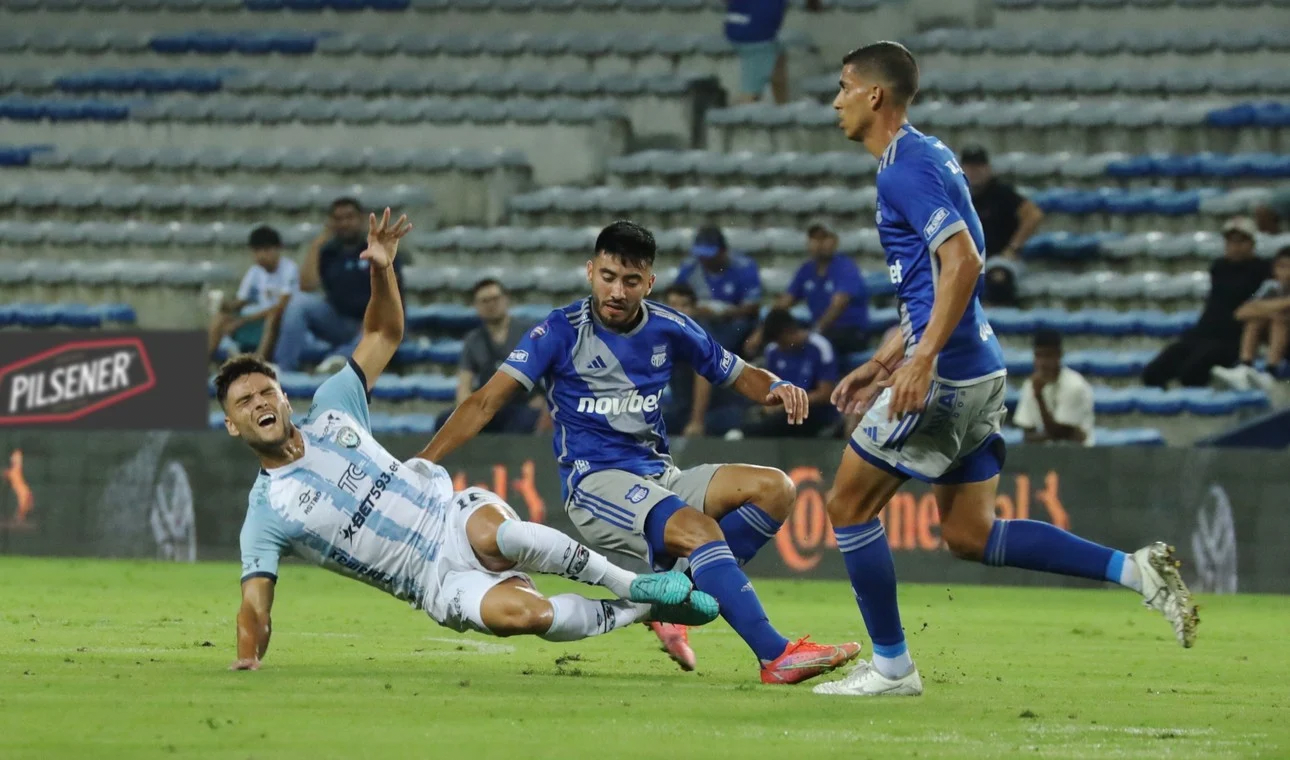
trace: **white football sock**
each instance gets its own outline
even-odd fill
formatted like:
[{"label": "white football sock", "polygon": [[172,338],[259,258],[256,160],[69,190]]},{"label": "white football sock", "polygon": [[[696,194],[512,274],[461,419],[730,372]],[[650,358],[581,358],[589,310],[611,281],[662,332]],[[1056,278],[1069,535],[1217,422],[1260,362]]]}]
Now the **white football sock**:
[{"label": "white football sock", "polygon": [[548,598],[554,612],[551,627],[540,637],[546,640],[560,642],[578,640],[606,633],[642,620],[646,617],[650,609],[650,605],[620,600],[595,600],[572,594],[562,594]]},{"label": "white football sock", "polygon": [[1141,593],[1143,589],[1140,572],[1132,554],[1125,556],[1125,560],[1122,564],[1118,583],[1122,586]]},{"label": "white football sock", "polygon": [[915,668],[908,650],[895,657],[885,657],[875,653],[872,657],[872,665],[880,674],[889,679],[896,680],[903,677]]},{"label": "white football sock", "polygon": [[522,571],[557,575],[589,584],[602,586],[621,599],[629,597],[631,584],[637,575],[614,565],[604,556],[591,550],[558,530],[536,523],[507,519],[497,529],[497,544],[503,555],[516,563],[516,568]]}]

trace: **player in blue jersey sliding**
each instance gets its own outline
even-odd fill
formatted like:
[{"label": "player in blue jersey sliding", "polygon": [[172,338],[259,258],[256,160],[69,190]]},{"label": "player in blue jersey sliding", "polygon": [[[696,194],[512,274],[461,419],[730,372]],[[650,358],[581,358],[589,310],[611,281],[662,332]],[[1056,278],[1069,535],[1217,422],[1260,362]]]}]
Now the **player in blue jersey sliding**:
[{"label": "player in blue jersey sliding", "polygon": [[[374,586],[427,611],[436,622],[459,631],[474,630],[501,636],[531,634],[553,641],[573,641],[649,619],[698,625],[717,617],[717,603],[678,571],[640,576],[617,567],[557,530],[521,520],[500,496],[476,487],[454,494],[448,472],[420,457],[400,463],[373,438],[369,426],[368,394],[402,339],[404,320],[393,264],[399,239],[411,229],[404,217],[391,227],[387,208],[380,222],[370,217],[368,247],[360,256],[371,271],[371,297],[364,317],[362,337],[346,367],[321,385],[301,426],[292,424],[291,409],[271,366],[253,356],[234,357],[224,364],[215,382],[228,433],[247,442],[262,465],[253,487],[242,533],[242,602],[237,617],[237,670],[257,670],[270,642],[270,616],[280,557],[288,553]],[[619,600],[599,600],[568,593],[546,598],[537,592],[525,572],[551,573],[609,589]]]},{"label": "player in blue jersey sliding", "polygon": [[[758,404],[783,405],[791,423],[800,423],[809,410],[806,392],[764,370],[750,366],[722,347],[690,317],[647,299],[654,282],[655,239],[645,228],[620,220],[602,230],[586,270],[591,296],[554,311],[522,340],[496,374],[458,408],[422,454],[436,461],[470,440],[512,396],[542,384],[555,428],[553,443],[564,484],[565,508],[592,546],[633,555],[662,569],[685,557],[696,587],[716,597],[723,617],[756,654],[764,683],[796,683],[836,668],[859,654],[858,644],[818,645],[806,639],[790,642],[773,627],[741,566],[772,538],[792,509],[795,488],[781,471],[749,465],[702,465],[683,471],[673,465],[659,402],[676,360],[687,363],[714,385],[727,385]],[[669,647],[669,653],[688,670],[693,667],[692,654]]]},{"label": "player in blue jersey sliding", "polygon": [[895,42],[879,42],[855,50],[844,57],[839,92],[834,101],[843,133],[878,158],[878,229],[899,302],[900,332],[837,386],[832,400],[844,413],[866,412],[845,451],[826,505],[874,651],[871,662],[861,662],[842,680],[815,686],[815,693],[839,695],[921,694],[923,686],[902,634],[892,557],[878,513],[909,477],[932,484],[940,512],[942,538],[955,556],[966,560],[1112,582],[1142,593],[1146,604],[1164,614],[1184,647],[1193,645],[1197,622],[1196,610],[1169,547],[1157,542],[1130,554],[1097,545],[1041,521],[996,519],[995,499],[1005,451],[999,428],[1004,417],[1005,365],[1000,347],[980,305],[984,244],[981,224],[971,204],[969,188],[952,152],[936,138],[924,135],[906,121],[906,111],[918,88],[918,66],[908,50]]}]

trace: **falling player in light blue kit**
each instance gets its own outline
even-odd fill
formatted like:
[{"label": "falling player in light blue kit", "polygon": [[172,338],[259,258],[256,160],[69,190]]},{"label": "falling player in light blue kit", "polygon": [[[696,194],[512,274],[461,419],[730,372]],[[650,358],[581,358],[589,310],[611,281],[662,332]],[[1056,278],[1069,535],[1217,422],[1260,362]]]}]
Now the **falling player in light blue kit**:
[{"label": "falling player in light blue kit", "polygon": [[[592,296],[555,311],[522,340],[492,379],[460,405],[422,455],[436,461],[470,440],[513,395],[543,385],[555,427],[554,446],[564,484],[567,513],[593,547],[630,554],[663,569],[686,557],[696,586],[717,598],[723,616],[756,654],[763,683],[797,683],[835,668],[859,654],[855,642],[834,646],[787,640],[774,629],[741,566],[774,536],[795,501],[793,485],[781,471],[748,465],[700,465],[681,472],[671,461],[660,401],[676,360],[687,363],[714,385],[727,385],[756,403],[784,406],[791,425],[800,423],[809,409],[805,391],[732,355],[689,317],[646,298],[654,283],[655,240],[647,229],[622,220],[602,230],[586,270]],[[693,669],[693,653],[664,638],[668,652],[685,668]]]},{"label": "falling player in light blue kit", "polygon": [[893,42],[879,42],[855,50],[844,58],[839,91],[833,104],[847,139],[860,142],[878,159],[878,229],[899,301],[901,331],[837,386],[832,400],[844,413],[866,412],[844,454],[826,505],[874,651],[872,663],[862,662],[844,679],[815,686],[815,693],[839,695],[921,694],[923,686],[905,643],[897,602],[895,570],[879,513],[908,477],[932,484],[940,512],[941,536],[954,556],[996,566],[1010,566],[1116,583],[1141,592],[1147,605],[1165,614],[1182,646],[1192,646],[1197,622],[1195,609],[1168,547],[1156,542],[1130,555],[1091,543],[1041,521],[996,519],[995,498],[1005,452],[999,429],[1004,416],[1005,368],[1001,350],[981,306],[983,233],[964,177],[951,151],[936,138],[922,134],[906,121],[906,111],[918,89],[918,66],[907,48]]},{"label": "falling player in light blue kit", "polygon": [[[360,256],[371,271],[371,297],[364,318],[362,337],[347,366],[320,386],[303,423],[297,427],[272,367],[254,356],[238,356],[225,363],[215,382],[229,434],[243,439],[256,453],[262,467],[253,487],[242,533],[242,602],[237,617],[237,670],[258,670],[270,640],[270,618],[280,557],[288,553],[378,588],[427,611],[437,623],[459,630],[476,630],[497,635],[533,634],[552,641],[577,640],[650,619],[698,625],[716,618],[716,600],[692,589],[692,582],[680,572],[638,575],[619,568],[557,530],[521,520],[499,496],[476,487],[454,494],[449,474],[440,466],[419,457],[400,463],[371,436],[367,403],[369,391],[402,340],[404,317],[393,266],[399,239],[411,229],[403,217],[391,228],[387,208],[380,222],[370,217],[368,248]],[[619,600],[598,600],[567,593],[547,599],[535,591],[525,571],[555,574],[608,588]]]}]

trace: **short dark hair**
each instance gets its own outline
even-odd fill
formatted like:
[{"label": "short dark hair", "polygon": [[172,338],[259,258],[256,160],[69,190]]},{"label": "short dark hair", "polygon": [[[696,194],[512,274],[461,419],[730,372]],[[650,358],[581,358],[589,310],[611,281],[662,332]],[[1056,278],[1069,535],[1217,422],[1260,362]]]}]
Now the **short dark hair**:
[{"label": "short dark hair", "polygon": [[595,243],[595,254],[603,253],[617,259],[625,265],[640,268],[653,267],[656,255],[656,242],[654,236],[644,227],[632,221],[620,220],[612,223],[601,231]]},{"label": "short dark hair", "polygon": [[229,358],[221,365],[215,379],[215,383],[218,403],[223,407],[231,384],[240,378],[252,374],[262,374],[277,382],[277,375],[272,365],[259,356],[251,354],[239,354]]},{"label": "short dark hair", "polygon": [[664,298],[675,295],[688,299],[692,304],[698,301],[697,293],[689,284],[682,282],[678,282],[672,284],[665,289],[663,293]]},{"label": "short dark hair", "polygon": [[358,199],[348,196],[343,196],[332,201],[329,207],[329,212],[333,212],[340,208],[348,206],[353,208],[361,214],[363,208]]},{"label": "short dark hair", "polygon": [[508,293],[505,287],[497,278],[487,277],[476,282],[469,292],[472,299],[477,295],[479,291],[487,287],[495,286],[502,290],[503,294]]},{"label": "short dark hair", "polygon": [[899,105],[906,106],[911,103],[919,88],[919,69],[913,54],[901,43],[890,41],[879,41],[853,50],[844,56],[842,63],[873,74],[890,89],[892,95]]},{"label": "short dark hair", "polygon": [[273,228],[267,225],[262,225],[255,228],[249,233],[248,244],[251,249],[280,248],[282,245],[282,240],[280,234]]},{"label": "short dark hair", "polygon": [[768,344],[778,342],[787,332],[802,327],[796,318],[786,309],[772,309],[767,315],[763,323],[763,341]]},{"label": "short dark hair", "polygon": [[1273,261],[1283,258],[1290,258],[1290,246],[1286,246],[1278,250],[1273,257]]},{"label": "short dark hair", "polygon": [[807,229],[808,238],[836,238],[839,236],[828,223],[822,221],[813,222]]},{"label": "short dark hair", "polygon": [[1061,333],[1055,330],[1046,328],[1037,330],[1034,337],[1034,346],[1036,349],[1041,348],[1051,348],[1061,350],[1062,346],[1062,337]]}]

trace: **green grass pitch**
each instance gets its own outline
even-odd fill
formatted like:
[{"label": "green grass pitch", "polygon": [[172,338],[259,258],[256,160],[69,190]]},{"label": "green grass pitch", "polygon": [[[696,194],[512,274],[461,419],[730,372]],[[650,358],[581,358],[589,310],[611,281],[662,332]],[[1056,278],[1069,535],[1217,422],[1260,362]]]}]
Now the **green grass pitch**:
[{"label": "green grass pitch", "polygon": [[[1290,600],[1273,596],[1205,597],[1198,645],[1189,651],[1175,645],[1166,623],[1126,592],[927,586],[903,587],[904,622],[928,692],[923,697],[870,700],[816,697],[803,687],[762,687],[750,655],[723,621],[693,632],[700,671],[682,674],[660,653],[643,625],[571,645],[457,634],[369,588],[310,567],[285,566],[278,590],[272,647],[261,672],[229,672],[238,595],[235,566],[2,558],[0,567],[0,758],[305,758],[515,758],[849,758],[963,757],[1144,758],[1290,757]],[[838,582],[759,580],[758,586],[772,619],[786,635],[864,639],[849,588]],[[542,579],[543,590],[567,590],[572,584]]]}]

